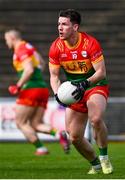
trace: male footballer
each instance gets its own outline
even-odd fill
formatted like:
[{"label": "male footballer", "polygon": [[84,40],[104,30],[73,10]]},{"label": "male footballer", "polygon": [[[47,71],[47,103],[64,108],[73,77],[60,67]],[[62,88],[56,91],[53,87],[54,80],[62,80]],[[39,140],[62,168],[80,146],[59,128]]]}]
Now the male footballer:
[{"label": "male footballer", "polygon": [[[99,42],[95,38],[84,32],[80,32],[79,29],[81,21],[81,15],[76,10],[72,9],[69,9],[60,11],[58,19],[58,28],[59,36],[52,44],[50,48],[49,55],[49,60],[50,80],[51,86],[55,95],[56,100],[61,104],[65,106],[58,98],[57,91],[61,83],[60,78],[60,68],[62,68],[68,80],[78,88],[71,94],[77,99],[81,98],[78,102],[67,107],[65,117],[67,131],[69,135],[71,141],[77,150],[83,157],[87,159],[91,166],[90,171],[89,169],[88,174],[96,174],[101,171],[105,174],[109,174],[113,172],[113,168],[109,159],[108,152],[107,133],[107,129],[105,124],[103,120],[103,116],[106,109],[108,94],[109,96],[109,88],[108,83],[106,77],[106,70],[105,63],[102,50]],[[92,146],[83,136],[86,127],[86,123],[88,119],[89,119],[94,131],[94,137],[98,146],[100,154],[98,158]]]}]

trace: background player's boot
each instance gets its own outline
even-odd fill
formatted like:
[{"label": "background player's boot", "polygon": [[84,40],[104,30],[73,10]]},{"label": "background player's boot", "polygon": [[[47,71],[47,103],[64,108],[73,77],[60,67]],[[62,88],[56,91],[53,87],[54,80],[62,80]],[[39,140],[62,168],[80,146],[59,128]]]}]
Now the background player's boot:
[{"label": "background player's boot", "polygon": [[67,133],[65,131],[61,131],[60,134],[60,143],[63,148],[63,149],[65,153],[69,153],[70,151],[70,144],[69,140],[67,136]]},{"label": "background player's boot", "polygon": [[38,148],[35,153],[36,156],[40,156],[49,154],[49,152],[47,148],[45,147],[40,147],[42,148]]},{"label": "background player's boot", "polygon": [[92,175],[100,173],[102,169],[101,166],[102,165],[98,166],[97,168],[93,166],[91,168],[88,172],[88,174],[94,174]]},{"label": "background player's boot", "polygon": [[102,166],[102,170],[104,174],[111,174],[113,172],[113,168],[109,159],[107,157],[105,158],[100,158],[101,166]]}]

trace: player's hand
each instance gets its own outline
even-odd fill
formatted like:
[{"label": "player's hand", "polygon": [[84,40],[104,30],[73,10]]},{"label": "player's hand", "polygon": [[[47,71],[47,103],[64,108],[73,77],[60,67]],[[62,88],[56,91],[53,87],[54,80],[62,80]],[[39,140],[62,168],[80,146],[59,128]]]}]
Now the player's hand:
[{"label": "player's hand", "polygon": [[67,105],[61,102],[59,99],[57,94],[54,95],[56,100],[61,106],[66,107],[67,107]]},{"label": "player's hand", "polygon": [[71,82],[71,84],[75,85],[77,87],[75,91],[72,93],[73,97],[77,100],[81,100],[84,94],[85,90],[89,87],[90,87],[90,82],[87,80],[80,82]]},{"label": "player's hand", "polygon": [[15,95],[19,93],[20,89],[21,88],[16,85],[10,85],[8,89],[10,93],[10,94]]}]

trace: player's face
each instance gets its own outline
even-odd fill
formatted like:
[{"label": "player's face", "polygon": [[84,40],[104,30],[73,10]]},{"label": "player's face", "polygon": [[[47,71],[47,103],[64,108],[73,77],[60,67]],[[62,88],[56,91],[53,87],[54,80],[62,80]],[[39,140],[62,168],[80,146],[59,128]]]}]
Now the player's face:
[{"label": "player's face", "polygon": [[58,27],[59,35],[60,39],[67,40],[71,38],[75,31],[74,27],[76,27],[71,23],[70,18],[64,17],[59,17],[58,22]]},{"label": "player's face", "polygon": [[9,33],[5,33],[5,41],[9,49],[10,47],[10,49],[13,48],[13,41],[11,35]]}]

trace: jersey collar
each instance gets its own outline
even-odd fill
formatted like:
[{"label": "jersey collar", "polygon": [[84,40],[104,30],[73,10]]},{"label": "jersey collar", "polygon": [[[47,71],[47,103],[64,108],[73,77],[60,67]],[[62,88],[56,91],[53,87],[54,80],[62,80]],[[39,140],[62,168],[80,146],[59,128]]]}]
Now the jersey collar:
[{"label": "jersey collar", "polygon": [[70,46],[68,42],[65,40],[64,42],[66,46],[70,49],[74,49],[78,47],[80,45],[82,38],[81,37],[81,33],[79,31],[78,36],[78,41],[74,46]]}]

